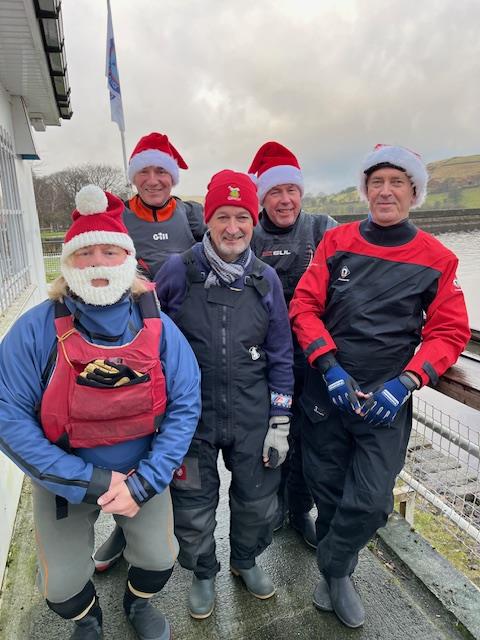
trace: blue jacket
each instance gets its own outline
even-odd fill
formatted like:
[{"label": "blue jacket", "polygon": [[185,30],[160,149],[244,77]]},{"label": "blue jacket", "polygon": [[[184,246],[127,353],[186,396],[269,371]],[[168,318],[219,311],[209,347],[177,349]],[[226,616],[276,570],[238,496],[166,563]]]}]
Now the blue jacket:
[{"label": "blue jacket", "polygon": [[[179,467],[188,448],[200,415],[200,375],[194,354],[182,334],[165,314],[160,314],[163,324],[160,357],[165,375],[168,403],[159,434],[111,446],[92,449],[78,449],[72,454],[47,441],[38,419],[38,411],[44,389],[43,375],[47,367],[48,358],[55,346],[54,303],[46,301],[23,314],[0,343],[0,449],[31,478],[48,490],[67,499],[70,503],[92,502],[108,489],[112,470],[125,472],[135,467],[153,493],[161,493],[170,482],[175,468]],[[68,308],[79,317],[81,325],[80,331],[85,338],[97,344],[124,344],[131,340],[142,325],[138,306],[127,296],[113,306],[99,307],[84,304],[69,298],[64,299]],[[119,336],[115,342],[89,338],[89,334],[101,334],[107,336]]]}]

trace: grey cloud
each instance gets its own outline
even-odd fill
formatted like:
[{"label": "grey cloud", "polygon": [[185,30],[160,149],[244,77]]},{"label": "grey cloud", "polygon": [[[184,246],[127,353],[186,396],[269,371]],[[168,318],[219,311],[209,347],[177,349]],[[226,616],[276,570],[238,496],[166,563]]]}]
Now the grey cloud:
[{"label": "grey cloud", "polygon": [[[129,153],[140,136],[152,130],[166,131],[191,167],[182,176],[180,191],[185,194],[202,194],[211,174],[224,167],[246,170],[259,144],[274,138],[291,147],[302,163],[309,191],[332,191],[355,183],[358,161],[377,142],[397,142],[420,151],[427,161],[449,156],[478,152],[477,137],[480,97],[480,44],[477,31],[480,15],[480,6],[476,0],[405,0],[400,4],[384,0],[344,0],[341,12],[333,2],[311,2],[307,0],[262,1],[251,6],[239,0],[169,0],[158,2],[111,0],[127,128],[127,147]],[[63,4],[64,21],[74,114],[72,121],[37,138],[44,156],[43,171],[52,171],[81,160],[121,164],[119,135],[110,118],[104,74],[105,6],[95,0],[79,0]]]}]

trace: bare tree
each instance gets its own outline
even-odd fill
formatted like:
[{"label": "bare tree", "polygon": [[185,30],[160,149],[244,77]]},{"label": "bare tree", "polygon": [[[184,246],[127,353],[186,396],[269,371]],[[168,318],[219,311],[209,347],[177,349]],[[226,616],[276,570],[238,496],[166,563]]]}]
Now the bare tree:
[{"label": "bare tree", "polygon": [[41,227],[52,227],[56,229],[64,229],[68,227],[71,221],[70,216],[71,212],[75,207],[75,195],[82,187],[88,184],[96,184],[105,191],[109,191],[123,199],[129,198],[129,191],[125,183],[124,173],[118,167],[101,164],[89,164],[69,167],[61,171],[45,176],[38,176],[34,174],[34,188],[40,223]]}]

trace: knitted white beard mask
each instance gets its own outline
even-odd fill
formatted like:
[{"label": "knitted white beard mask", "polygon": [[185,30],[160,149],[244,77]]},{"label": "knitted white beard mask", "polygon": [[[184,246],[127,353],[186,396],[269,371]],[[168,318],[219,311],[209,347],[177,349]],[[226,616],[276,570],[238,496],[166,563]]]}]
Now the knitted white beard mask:
[{"label": "knitted white beard mask", "polygon": [[[128,255],[123,264],[115,266],[107,266],[87,267],[83,269],[71,267],[65,264],[61,264],[61,272],[67,283],[71,291],[82,299],[85,303],[98,306],[104,306],[111,305],[119,301],[125,292],[130,289],[136,277],[137,261],[133,256]],[[104,279],[108,280],[108,285],[104,286],[96,287],[90,283],[95,279]]]}]

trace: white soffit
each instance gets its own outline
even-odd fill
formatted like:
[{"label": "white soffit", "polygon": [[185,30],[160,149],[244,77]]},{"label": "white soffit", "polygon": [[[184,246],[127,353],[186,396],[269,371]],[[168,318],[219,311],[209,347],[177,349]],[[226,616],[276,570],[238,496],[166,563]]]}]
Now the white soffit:
[{"label": "white soffit", "polygon": [[0,82],[10,95],[23,97],[29,114],[34,114],[38,117],[43,118],[45,125],[60,125],[59,112],[55,98],[39,27],[35,14],[35,10],[31,0],[1,0],[0,5]]}]

